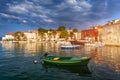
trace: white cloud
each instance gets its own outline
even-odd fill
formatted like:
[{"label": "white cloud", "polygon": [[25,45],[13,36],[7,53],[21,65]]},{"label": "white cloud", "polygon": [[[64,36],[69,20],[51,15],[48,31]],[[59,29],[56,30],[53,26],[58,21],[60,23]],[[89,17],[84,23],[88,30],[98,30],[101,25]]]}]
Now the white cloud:
[{"label": "white cloud", "polygon": [[53,4],[52,1],[53,0],[44,0],[46,1],[42,0],[31,0],[37,3],[43,2],[41,3],[43,4],[47,4],[45,5],[49,4]]},{"label": "white cloud", "polygon": [[[47,17],[46,14],[50,14],[51,13],[50,10],[40,5],[39,4],[39,3],[34,4],[34,3],[26,0],[26,1],[20,3],[14,4],[9,4],[8,7],[9,7],[9,11],[14,12],[12,13],[25,14],[29,14],[34,17],[43,17],[41,18]],[[38,2],[39,2],[39,1],[38,0]]]},{"label": "white cloud", "polygon": [[42,15],[37,13],[31,13],[31,16],[34,17],[46,18],[48,17],[46,15]]},{"label": "white cloud", "polygon": [[75,11],[81,11],[82,13],[83,9],[83,8],[79,6],[75,6],[73,7]]},{"label": "white cloud", "polygon": [[67,2],[70,6],[71,5],[72,8],[76,11],[81,11],[79,12],[88,11],[91,9],[92,5],[86,1],[82,0],[79,1],[75,0],[67,0]]},{"label": "white cloud", "polygon": [[89,9],[93,6],[90,4],[86,1],[83,1],[79,3],[81,4],[80,5],[88,9]]},{"label": "white cloud", "polygon": [[22,20],[23,23],[27,23],[27,21],[26,20]]},{"label": "white cloud", "polygon": [[48,22],[55,22],[47,16],[48,15],[42,14],[44,15],[37,13],[31,13],[31,16],[34,17],[41,18],[43,21]]},{"label": "white cloud", "polygon": [[29,10],[33,8],[34,6],[32,2],[26,1],[25,2],[17,4],[10,4],[8,5],[9,9],[9,11],[23,14],[29,12]]},{"label": "white cloud", "polygon": [[33,17],[37,17],[39,15],[35,13],[31,13],[32,18]]},{"label": "white cloud", "polygon": [[55,22],[51,19],[44,19],[45,22],[50,22],[48,23]]},{"label": "white cloud", "polygon": [[16,16],[3,13],[0,13],[1,16],[8,18],[19,19],[20,21],[21,18]]},{"label": "white cloud", "polygon": [[78,4],[77,3],[77,1],[75,0],[67,0],[68,3],[74,5]]},{"label": "white cloud", "polygon": [[20,13],[24,13],[28,12],[28,9],[26,5],[22,4],[19,5],[11,6],[10,5],[9,10],[12,12]]},{"label": "white cloud", "polygon": [[4,13],[0,13],[2,15],[0,16],[9,17],[9,15]]},{"label": "white cloud", "polygon": [[45,15],[38,15],[42,18],[47,18],[47,16]]},{"label": "white cloud", "polygon": [[16,19],[24,23],[26,23],[28,22],[20,17],[18,17],[11,15],[3,13],[0,13],[0,15],[6,18],[15,19]]}]

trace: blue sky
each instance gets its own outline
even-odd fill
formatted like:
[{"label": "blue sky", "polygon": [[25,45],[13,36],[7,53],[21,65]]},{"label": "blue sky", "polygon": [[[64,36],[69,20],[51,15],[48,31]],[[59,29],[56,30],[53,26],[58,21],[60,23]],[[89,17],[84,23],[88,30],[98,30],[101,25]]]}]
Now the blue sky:
[{"label": "blue sky", "polygon": [[120,5],[119,6],[120,0],[0,0],[0,36],[2,36],[8,33],[9,32],[13,32],[17,31],[26,30],[38,29],[39,27],[43,27],[47,29],[52,28],[56,29],[58,26],[63,25],[67,27],[68,28],[70,27],[80,29],[78,30],[89,28],[90,26],[94,26],[104,24],[108,21],[120,18],[120,9],[119,11]]}]

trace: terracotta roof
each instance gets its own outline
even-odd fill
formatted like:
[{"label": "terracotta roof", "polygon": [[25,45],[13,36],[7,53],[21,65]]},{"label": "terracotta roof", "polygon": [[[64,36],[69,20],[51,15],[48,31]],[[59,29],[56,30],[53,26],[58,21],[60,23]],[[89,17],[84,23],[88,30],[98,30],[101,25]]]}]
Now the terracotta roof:
[{"label": "terracotta roof", "polygon": [[14,35],[14,33],[12,32],[10,32],[6,35]]},{"label": "terracotta roof", "polygon": [[38,33],[38,30],[31,30],[32,33]]}]

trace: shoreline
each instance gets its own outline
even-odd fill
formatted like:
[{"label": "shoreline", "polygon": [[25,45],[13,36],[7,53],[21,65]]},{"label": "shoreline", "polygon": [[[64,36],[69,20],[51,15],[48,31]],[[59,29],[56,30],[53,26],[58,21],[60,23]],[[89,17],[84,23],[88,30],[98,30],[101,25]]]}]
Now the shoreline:
[{"label": "shoreline", "polygon": [[[10,43],[8,42],[13,43],[37,43],[50,42],[56,42],[54,41],[33,41],[35,42],[27,41],[4,41],[0,40],[0,43]],[[105,46],[118,47],[120,47],[119,43],[118,45],[116,44],[106,44],[103,46]],[[84,44],[84,46],[85,46],[85,45]]]}]

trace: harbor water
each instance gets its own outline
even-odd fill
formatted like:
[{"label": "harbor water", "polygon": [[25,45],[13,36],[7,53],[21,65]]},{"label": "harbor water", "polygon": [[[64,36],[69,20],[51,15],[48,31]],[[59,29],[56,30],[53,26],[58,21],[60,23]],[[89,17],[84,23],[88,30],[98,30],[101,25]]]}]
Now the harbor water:
[{"label": "harbor water", "polygon": [[[0,45],[0,80],[120,80],[120,47],[107,46],[99,47],[90,47],[80,46],[80,48],[78,49],[62,49],[60,48],[60,44],[56,44],[55,42],[50,42],[32,43],[22,42],[18,43],[8,42],[1,42]],[[86,56],[91,57],[91,59],[88,64],[87,66],[88,70],[88,72],[84,70],[85,66],[84,68],[78,67],[77,68],[75,67],[71,69],[64,69],[56,67],[52,67],[46,66],[42,64],[42,60],[40,59],[45,52],[48,52],[48,55],[52,55],[69,56]],[[35,65],[34,62],[36,59],[37,63]],[[83,68],[83,72],[82,70]]]}]

